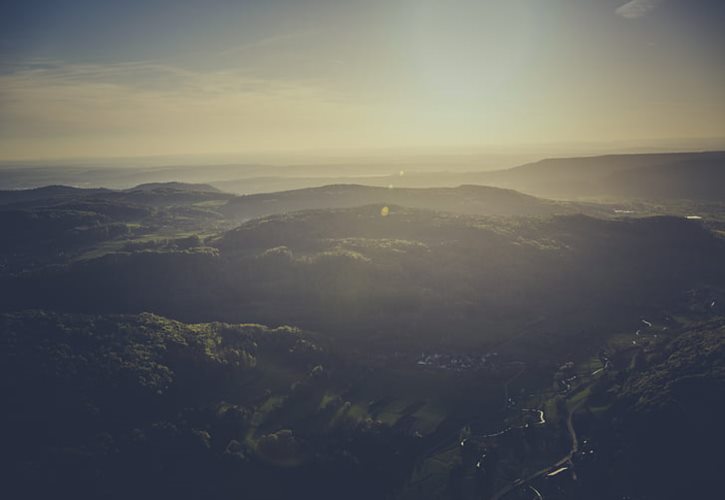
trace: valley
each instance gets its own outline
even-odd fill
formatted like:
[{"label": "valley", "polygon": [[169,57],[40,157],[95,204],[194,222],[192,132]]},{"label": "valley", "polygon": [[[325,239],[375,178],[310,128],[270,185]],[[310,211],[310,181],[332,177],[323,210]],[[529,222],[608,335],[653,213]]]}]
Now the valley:
[{"label": "valley", "polygon": [[[493,187],[397,189],[344,185],[240,197],[201,184],[161,183],[123,190],[51,188],[0,192],[0,222],[3,233],[14,235],[1,245],[0,308],[4,349],[4,390],[13,409],[4,416],[11,452],[24,458],[11,466],[21,484],[32,466],[58,477],[68,459],[101,482],[85,482],[88,495],[135,495],[111,469],[129,470],[151,460],[142,474],[149,492],[170,481],[201,496],[252,488],[264,498],[282,498],[303,487],[324,498],[481,499],[649,498],[659,489],[695,488],[673,471],[657,486],[648,479],[668,470],[638,426],[692,428],[670,397],[644,388],[653,383],[721,392],[725,306],[725,250],[719,208],[704,211],[698,201],[625,201],[617,208],[591,201],[555,202]],[[713,355],[673,360],[683,352],[672,347],[694,343]],[[686,475],[708,488],[709,467],[689,468]],[[694,453],[690,439],[677,437],[671,444],[684,456]],[[719,461],[716,450],[696,445],[712,467]],[[700,433],[716,435],[720,429],[714,420],[701,426]],[[38,463],[32,448],[60,461]],[[53,480],[33,488],[64,488],[70,485]],[[182,479],[193,474],[204,479],[191,483]]]}]

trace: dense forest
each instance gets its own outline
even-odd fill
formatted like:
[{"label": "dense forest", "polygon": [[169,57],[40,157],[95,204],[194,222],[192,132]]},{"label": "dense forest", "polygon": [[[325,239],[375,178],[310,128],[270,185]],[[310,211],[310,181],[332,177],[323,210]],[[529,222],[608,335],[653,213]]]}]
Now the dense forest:
[{"label": "dense forest", "polygon": [[495,188],[476,187],[424,190],[338,186],[253,196],[234,196],[205,185],[161,182],[124,190],[48,188],[0,193],[0,282],[0,382],[6,409],[2,414],[4,483],[15,499],[54,495],[82,498],[294,498],[356,498],[439,499],[508,498],[613,499],[695,498],[713,490],[723,459],[721,451],[725,370],[725,248],[720,207],[698,201],[658,203],[633,200],[612,204],[550,201]]}]

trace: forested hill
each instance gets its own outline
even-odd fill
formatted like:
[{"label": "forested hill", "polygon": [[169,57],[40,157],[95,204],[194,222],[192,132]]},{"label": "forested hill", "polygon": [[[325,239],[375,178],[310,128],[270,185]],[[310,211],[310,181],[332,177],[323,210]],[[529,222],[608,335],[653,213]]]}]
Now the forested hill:
[{"label": "forested hill", "polygon": [[273,214],[313,209],[347,208],[373,204],[388,204],[416,208],[473,215],[531,216],[549,216],[555,214],[565,214],[585,210],[595,211],[595,207],[587,207],[541,199],[511,190],[482,186],[469,185],[452,188],[390,188],[343,184],[273,193],[242,196],[231,200],[219,210],[229,217],[236,219],[250,219]]},{"label": "forested hill", "polygon": [[[411,459],[396,465],[395,457],[382,443],[404,445],[411,439],[403,434],[374,427],[348,415],[339,397],[316,405],[334,385],[327,376],[328,355],[306,334],[292,327],[270,328],[252,324],[185,324],[155,315],[73,315],[36,311],[0,314],[0,388],[5,406],[0,417],[0,464],[3,469],[3,489],[14,498],[41,498],[57,495],[84,499],[169,498],[185,499],[243,497],[250,491],[266,492],[265,498],[291,498],[297,491],[314,488],[322,498],[334,498],[334,493],[351,488],[350,499],[378,498],[396,487]],[[365,476],[375,459],[389,467],[388,475]],[[301,412],[307,420],[288,418],[292,411]],[[284,419],[294,430],[277,428]],[[379,452],[373,455],[368,450],[371,445]],[[320,429],[328,436],[320,439]]]},{"label": "forested hill", "polygon": [[270,324],[289,323],[338,336],[364,335],[369,342],[379,335],[411,342],[489,343],[536,321],[560,335],[586,327],[625,321],[639,309],[664,307],[677,301],[688,288],[707,283],[722,283],[725,272],[722,241],[696,221],[667,217],[610,221],[581,216],[566,216],[549,219],[509,219],[469,217],[389,206],[385,216],[378,205],[352,209],[308,211],[253,220],[218,237],[198,240],[184,250],[162,247],[79,262],[49,273],[32,273],[6,278],[0,287],[3,308],[51,307],[75,311],[136,312],[151,311],[191,321],[252,321]]}]

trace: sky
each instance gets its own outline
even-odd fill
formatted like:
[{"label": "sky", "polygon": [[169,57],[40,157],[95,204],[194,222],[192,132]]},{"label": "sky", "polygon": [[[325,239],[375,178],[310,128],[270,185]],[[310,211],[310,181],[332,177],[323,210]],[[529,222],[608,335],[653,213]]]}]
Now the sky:
[{"label": "sky", "polygon": [[271,151],[360,151],[393,148],[511,148],[535,144],[645,144],[725,139],[725,3],[721,0],[151,0],[5,0],[0,18],[0,160],[200,154]]}]

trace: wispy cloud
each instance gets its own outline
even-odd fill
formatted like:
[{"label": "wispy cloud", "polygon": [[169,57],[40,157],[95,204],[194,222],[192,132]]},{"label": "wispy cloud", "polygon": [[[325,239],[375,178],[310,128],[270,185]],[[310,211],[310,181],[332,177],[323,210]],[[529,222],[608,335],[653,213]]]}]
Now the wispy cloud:
[{"label": "wispy cloud", "polygon": [[636,19],[641,18],[649,14],[661,4],[665,0],[633,0],[619,7],[615,11],[616,14],[627,19]]},{"label": "wispy cloud", "polygon": [[106,93],[115,97],[123,95],[131,99],[150,99],[157,103],[181,100],[204,103],[220,97],[232,101],[239,99],[310,100],[316,102],[340,99],[321,81],[309,80],[266,79],[234,69],[200,72],[169,65],[146,61],[106,64],[74,64],[53,60],[32,60],[0,73],[0,104],[19,102],[31,94],[55,101],[62,101],[70,96],[85,101],[95,95]]},{"label": "wispy cloud", "polygon": [[[116,154],[131,148],[138,152],[154,154],[158,151],[180,151],[192,146],[202,151],[230,151],[243,149],[276,147],[283,136],[291,148],[300,148],[341,123],[352,123],[363,111],[322,81],[279,79],[265,79],[236,70],[201,72],[147,61],[112,64],[73,64],[50,60],[34,60],[18,66],[0,68],[0,148],[20,156],[33,149],[37,155],[77,155],[73,151],[82,151],[86,154]],[[41,143],[47,151],[36,151]]]}]

